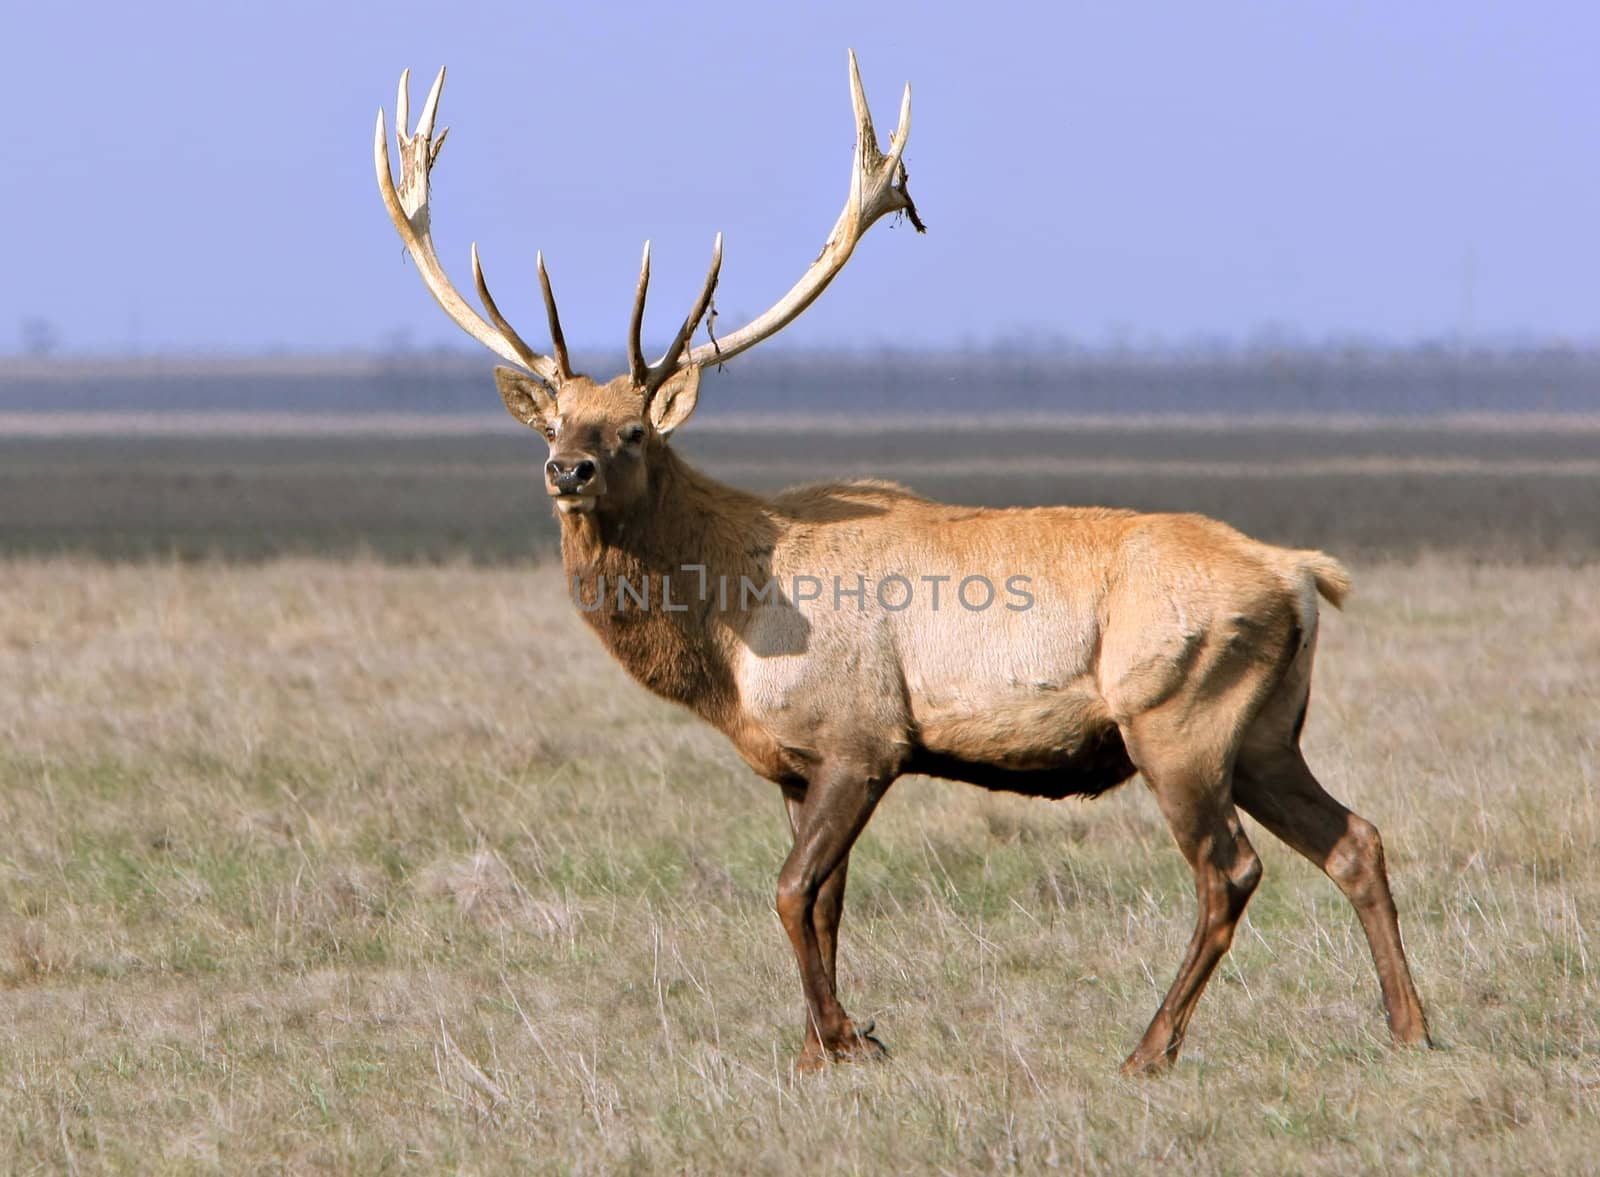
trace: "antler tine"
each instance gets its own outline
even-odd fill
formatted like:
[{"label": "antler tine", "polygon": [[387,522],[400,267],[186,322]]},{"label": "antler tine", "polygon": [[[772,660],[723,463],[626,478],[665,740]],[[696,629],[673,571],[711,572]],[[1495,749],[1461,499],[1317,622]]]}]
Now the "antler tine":
[{"label": "antler tine", "polygon": [[433,83],[425,100],[423,108],[418,120],[415,136],[425,139],[431,139],[446,73],[445,66],[441,68]]},{"label": "antler tine", "polygon": [[641,334],[646,297],[650,274],[650,243],[647,239],[644,245],[641,267],[631,317],[628,341],[628,351],[630,375],[636,386],[645,387],[650,372],[644,358],[641,342]]},{"label": "antler tine", "polygon": [[525,342],[501,313],[487,286],[475,241],[471,246],[471,260],[474,279],[479,298],[496,328],[517,353],[522,363],[531,370],[537,371],[540,364],[550,362],[536,352]]},{"label": "antler tine", "polygon": [[[909,81],[904,88],[896,130],[891,138],[891,148],[888,158],[892,164],[900,166],[904,150],[909,137],[911,121],[911,89]],[[901,184],[905,183],[903,165],[899,168]]]},{"label": "antler tine", "polygon": [[[396,108],[397,134],[404,136],[410,124],[409,119],[409,66],[402,70],[398,85]],[[441,73],[445,72],[442,66]]]},{"label": "antler tine", "polygon": [[720,231],[715,237],[711,263],[700,294],[667,350],[650,369],[645,386],[648,393],[654,393],[678,368],[678,362],[684,349],[698,327],[711,303],[719,279],[722,256],[723,237]]},{"label": "antler tine", "polygon": [[898,125],[888,155],[880,151],[853,49],[849,54],[849,73],[852,105],[857,131],[848,199],[821,252],[795,285],[771,308],[736,331],[693,349],[678,365],[720,363],[752,347],[781,330],[817,298],[849,260],[858,241],[877,220],[892,212],[903,212],[918,232],[926,231],[908,191],[903,155],[909,137],[911,118],[911,91],[908,83],[903,94]]},{"label": "antler tine", "polygon": [[572,373],[563,332],[560,323],[557,308],[541,251],[536,251],[537,268],[551,336],[555,361],[562,379],[572,378]]},{"label": "antler tine", "polygon": [[848,50],[852,106],[857,128],[857,140],[855,146],[855,166],[852,171],[851,198],[859,216],[867,170],[871,157],[868,153],[878,153],[878,144],[869,106],[866,99],[855,54],[853,48]]},{"label": "antler tine", "polygon": [[443,130],[435,141],[432,134],[446,73],[442,68],[430,89],[414,133],[408,132],[409,106],[409,70],[402,72],[396,106],[397,118],[396,137],[400,154],[400,179],[397,187],[391,166],[384,112],[380,107],[376,121],[374,159],[380,193],[396,229],[414,261],[428,291],[456,324],[507,362],[525,368],[547,384],[558,385],[561,374],[555,362],[531,350],[509,327],[488,295],[474,249],[474,270],[481,298],[497,326],[490,326],[462,297],[445,274],[431,238],[429,202],[429,174],[447,132]]}]

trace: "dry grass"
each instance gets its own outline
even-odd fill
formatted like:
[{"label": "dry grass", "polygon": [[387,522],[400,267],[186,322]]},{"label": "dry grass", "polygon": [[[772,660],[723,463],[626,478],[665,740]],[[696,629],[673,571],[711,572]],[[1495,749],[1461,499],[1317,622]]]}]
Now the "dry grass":
[{"label": "dry grass", "polygon": [[842,981],[852,1012],[877,1019],[894,1060],[795,1082],[788,1064],[800,1041],[798,982],[769,900],[786,839],[776,790],[752,779],[714,734],[628,684],[569,613],[554,569],[399,568],[335,562],[119,567],[72,561],[0,562],[0,1156],[13,1171],[909,1172],[1038,1169],[1137,1172],[1165,1162],[1193,1172],[1584,1171],[1600,1148],[1600,799],[1600,568],[1485,568],[1443,559],[1361,569],[1350,613],[1329,621],[1307,748],[1328,785],[1383,827],[1411,955],[1441,1051],[1391,1053],[1355,918],[1327,882],[1258,830],[1269,873],[1171,1078],[1130,1083],[1115,1076],[1179,958],[1192,920],[1187,873],[1139,785],[1090,804],[1033,802],[915,779],[893,789],[854,858]]}]

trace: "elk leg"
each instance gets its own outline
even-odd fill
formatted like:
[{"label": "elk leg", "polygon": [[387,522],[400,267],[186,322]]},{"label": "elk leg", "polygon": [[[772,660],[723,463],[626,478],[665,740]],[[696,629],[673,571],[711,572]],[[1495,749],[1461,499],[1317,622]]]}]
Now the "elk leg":
[{"label": "elk leg", "polygon": [[1309,769],[1298,746],[1269,753],[1252,750],[1241,756],[1235,787],[1237,803],[1269,830],[1324,871],[1349,899],[1361,922],[1376,967],[1392,1037],[1399,1044],[1429,1044],[1425,1016],[1407,964],[1377,828],[1326,793]]},{"label": "elk leg", "polygon": [[794,846],[780,873],[776,906],[795,953],[807,1009],[808,1024],[800,1069],[816,1069],[831,1059],[883,1053],[880,1043],[854,1026],[837,999],[835,983],[836,928],[842,904],[849,851],[887,785],[887,781],[858,771],[824,769],[811,781],[802,797],[790,799],[790,818],[795,831]]},{"label": "elk leg", "polygon": [[837,994],[837,929],[842,916],[849,863],[848,853],[829,877],[819,892],[814,924],[829,985]]},{"label": "elk leg", "polygon": [[[811,926],[816,932],[816,941],[822,953],[822,968],[827,974],[827,985],[838,997],[838,922],[845,912],[845,882],[850,874],[850,853],[845,855],[816,895],[816,907],[811,915]],[[806,1054],[822,1055],[822,1044],[816,1033],[816,1022],[806,1017]],[[784,802],[789,810],[789,832],[800,833],[800,798],[786,796]]]},{"label": "elk leg", "polygon": [[1156,772],[1141,765],[1180,849],[1194,870],[1197,898],[1197,927],[1175,979],[1137,1047],[1123,1064],[1123,1074],[1153,1074],[1169,1068],[1180,1050],[1195,1006],[1215,967],[1230,947],[1236,925],[1261,877],[1262,867],[1225,792],[1226,775],[1188,770]]},{"label": "elk leg", "polygon": [[[836,963],[837,955],[837,931],[842,915],[850,855],[847,853],[819,890],[813,921],[829,985],[837,993]],[[799,799],[785,797],[792,832],[798,835]],[[808,1023],[808,1034],[814,1028]]]}]

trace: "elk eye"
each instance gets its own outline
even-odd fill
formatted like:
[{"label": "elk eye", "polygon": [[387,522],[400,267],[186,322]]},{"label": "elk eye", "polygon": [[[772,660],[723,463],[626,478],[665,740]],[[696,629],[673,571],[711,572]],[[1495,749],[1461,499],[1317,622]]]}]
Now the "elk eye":
[{"label": "elk eye", "polygon": [[645,431],[643,425],[635,423],[622,428],[618,434],[622,444],[633,445],[637,444],[643,440]]}]

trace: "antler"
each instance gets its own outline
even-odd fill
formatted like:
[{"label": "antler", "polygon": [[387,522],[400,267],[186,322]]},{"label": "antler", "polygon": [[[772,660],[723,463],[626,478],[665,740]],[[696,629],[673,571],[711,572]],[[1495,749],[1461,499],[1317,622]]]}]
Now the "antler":
[{"label": "antler", "polygon": [[[849,51],[850,82],[857,134],[849,197],[819,256],[787,294],[768,310],[733,333],[693,349],[682,362],[686,364],[719,363],[745,351],[781,330],[811,304],[845,265],[858,242],[875,221],[892,212],[904,212],[917,232],[925,232],[907,188],[907,174],[902,159],[910,128],[911,88],[906,84],[889,154],[881,153],[861,82],[854,50]],[[641,274],[640,299],[647,279],[648,253],[645,274]]]},{"label": "antler", "polygon": [[549,281],[540,255],[538,270],[555,350],[555,360],[535,352],[506,321],[488,291],[474,243],[472,250],[473,273],[479,296],[494,325],[487,323],[465,301],[446,276],[431,239],[429,200],[429,175],[448,133],[448,127],[434,140],[433,129],[446,71],[442,67],[424,103],[415,132],[408,134],[409,106],[409,69],[401,74],[396,113],[396,133],[400,154],[400,182],[397,190],[391,170],[383,109],[378,111],[374,151],[379,188],[394,224],[416,264],[428,290],[456,324],[508,362],[525,368],[553,388],[572,375]]},{"label": "antler", "polygon": [[[858,241],[875,222],[888,213],[904,212],[917,232],[926,231],[907,189],[907,172],[901,159],[909,136],[911,89],[906,85],[888,155],[880,150],[853,50],[849,54],[851,93],[857,132],[849,198],[821,252],[799,281],[771,308],[735,332],[691,350],[685,349],[711,304],[720,273],[723,237],[716,235],[710,268],[700,294],[665,353],[653,364],[645,363],[640,336],[650,273],[650,245],[646,242],[631,320],[628,344],[630,377],[649,397],[682,367],[728,360],[781,330],[817,298],[848,261]],[[573,375],[542,253],[538,256],[538,272],[553,344],[554,359],[535,352],[502,315],[488,290],[475,244],[471,253],[475,285],[493,326],[469,306],[445,275],[430,236],[429,175],[449,130],[432,133],[446,71],[441,69],[426,99],[415,133],[408,133],[408,70],[401,75],[396,115],[401,162],[398,190],[389,160],[384,111],[378,113],[374,151],[380,190],[393,222],[414,259],[430,293],[457,324],[508,362],[525,368],[553,389]]]},{"label": "antler", "polygon": [[645,365],[640,336],[650,272],[650,243],[646,241],[631,319],[629,337],[629,363],[631,379],[651,395],[680,367],[679,362],[685,347],[708,309],[718,281],[722,256],[722,236],[720,232],[715,237],[711,265],[700,294],[667,350],[654,365]]}]

